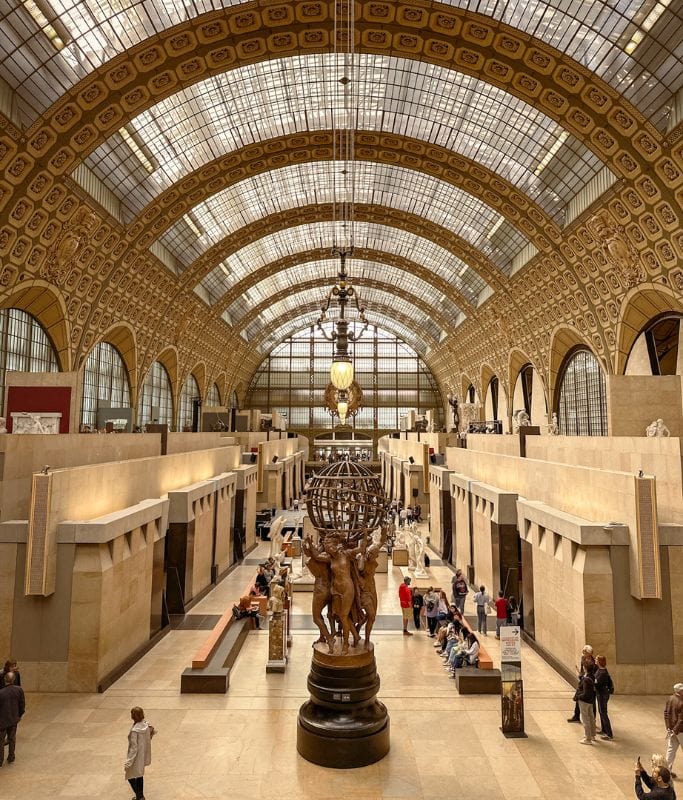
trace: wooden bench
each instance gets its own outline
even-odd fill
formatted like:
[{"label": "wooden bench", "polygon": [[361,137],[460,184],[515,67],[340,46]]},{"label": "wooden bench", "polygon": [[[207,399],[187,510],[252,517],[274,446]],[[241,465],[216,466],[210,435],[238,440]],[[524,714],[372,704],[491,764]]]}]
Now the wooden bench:
[{"label": "wooden bench", "polygon": [[[476,635],[480,645],[478,657],[478,667],[464,666],[455,671],[456,688],[459,694],[500,694],[501,688],[501,671],[494,668],[493,659],[482,644],[480,635]],[[471,629],[465,620],[462,628],[470,633]]]},{"label": "wooden bench", "polygon": [[[234,664],[248,634],[254,627],[253,617],[235,618],[231,607],[221,617],[205,641],[192,658],[191,667],[185,669],[181,676],[181,693],[226,693],[229,687],[229,679],[230,669]],[[248,594],[255,581],[251,580],[240,599],[241,607],[257,607],[260,615],[266,614],[268,598],[253,597]]]}]

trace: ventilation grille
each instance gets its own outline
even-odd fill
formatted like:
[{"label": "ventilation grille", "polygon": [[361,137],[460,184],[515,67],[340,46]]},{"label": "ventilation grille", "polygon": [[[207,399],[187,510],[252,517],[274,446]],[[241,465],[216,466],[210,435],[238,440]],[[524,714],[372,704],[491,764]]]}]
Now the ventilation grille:
[{"label": "ventilation grille", "polygon": [[661,581],[656,503],[655,477],[636,477],[636,498],[638,562],[640,597],[644,599],[661,599]]},{"label": "ventilation grille", "polygon": [[48,522],[51,492],[52,475],[33,474],[29,525],[27,547],[25,594],[46,596],[54,592],[54,569],[49,570],[50,561],[48,529]]}]

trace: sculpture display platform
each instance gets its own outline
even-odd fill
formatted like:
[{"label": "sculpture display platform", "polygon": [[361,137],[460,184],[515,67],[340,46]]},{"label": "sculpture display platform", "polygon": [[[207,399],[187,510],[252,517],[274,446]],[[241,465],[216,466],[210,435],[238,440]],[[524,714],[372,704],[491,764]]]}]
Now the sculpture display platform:
[{"label": "sculpture display platform", "polygon": [[310,699],[300,707],[297,726],[297,749],[301,756],[318,765],[344,769],[365,766],[382,758],[389,751],[389,719],[386,707],[375,697],[380,685],[370,636],[377,612],[377,596],[375,581],[379,554],[387,538],[387,499],[378,476],[362,465],[351,462],[337,462],[323,469],[310,480],[307,495],[307,509],[311,523],[319,536],[316,544],[310,535],[303,540],[302,549],[307,558],[306,568],[313,578],[312,617],[321,635],[314,645],[311,669],[308,680]]},{"label": "sculpture display platform", "polygon": [[297,751],[306,759],[321,766],[339,768],[355,768],[371,764],[386,756],[390,746],[390,723],[386,708],[376,697],[380,685],[372,643],[350,646],[347,653],[342,655],[340,642],[335,642],[334,651],[330,653],[327,644],[318,642],[314,645],[311,671],[308,678],[308,687],[312,698],[301,707],[298,718]]}]

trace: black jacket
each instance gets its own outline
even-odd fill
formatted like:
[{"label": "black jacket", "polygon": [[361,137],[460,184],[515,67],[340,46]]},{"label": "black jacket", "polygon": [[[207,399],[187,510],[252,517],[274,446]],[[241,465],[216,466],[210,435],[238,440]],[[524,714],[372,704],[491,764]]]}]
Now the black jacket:
[{"label": "black jacket", "polygon": [[[642,782],[647,788],[651,790],[656,787],[656,785],[652,777],[642,768],[640,775]],[[673,793],[672,796],[673,800],[676,800],[676,795],[674,787],[671,784],[670,787]],[[645,797],[649,797],[651,795],[645,795]]]},{"label": "black jacket", "polygon": [[595,700],[595,683],[593,677],[588,675],[583,675],[580,679],[577,694],[577,699],[580,701],[592,704]]},{"label": "black jacket", "polygon": [[668,786],[664,788],[655,786],[650,792],[645,792],[643,788],[640,775],[636,774],[635,779],[635,792],[638,800],[676,800],[676,796],[672,786]]},{"label": "black jacket", "polygon": [[6,685],[0,692],[0,730],[15,726],[19,722],[25,711],[25,697],[23,689],[15,685]]},{"label": "black jacket", "polygon": [[595,688],[598,695],[603,696],[608,696],[614,692],[614,688],[612,680],[607,668],[598,668],[595,673]]}]

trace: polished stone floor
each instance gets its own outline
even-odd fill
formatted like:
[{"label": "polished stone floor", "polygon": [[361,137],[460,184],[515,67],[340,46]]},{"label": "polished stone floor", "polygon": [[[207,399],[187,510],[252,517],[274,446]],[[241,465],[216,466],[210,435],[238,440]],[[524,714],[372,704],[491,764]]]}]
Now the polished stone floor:
[{"label": "polished stone floor", "polygon": [[[662,697],[615,696],[611,703],[615,742],[588,747],[578,744],[582,728],[565,722],[572,709],[572,689],[530,649],[523,649],[527,739],[505,739],[500,732],[500,699],[489,696],[459,697],[425,633],[402,637],[396,590],[402,578],[397,567],[378,577],[381,616],[396,618],[395,630],[379,630],[374,637],[383,700],[391,712],[392,750],[382,762],[366,768],[348,771],[327,770],[305,762],[296,753],[296,715],[305,698],[313,632],[305,630],[310,594],[296,593],[294,613],[299,614],[287,674],[266,674],[267,633],[251,633],[234,669],[228,695],[180,695],[178,677],[207,633],[200,628],[231,604],[254,570],[252,563],[238,568],[190,612],[204,620],[193,627],[174,630],[103,695],[44,694],[27,696],[27,713],[19,728],[16,763],[0,768],[0,798],[30,800],[58,798],[131,798],[122,774],[131,705],[141,705],[158,731],[153,747],[153,762],[145,776],[147,800],[306,798],[374,798],[526,800],[531,797],[552,800],[620,800],[633,797],[633,758],[663,750]],[[451,572],[444,566],[433,566],[434,585],[450,583]],[[485,643],[497,662],[497,643],[491,633]],[[268,553],[263,543],[250,559]]]}]

